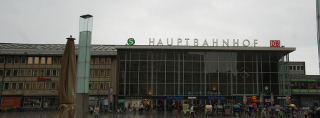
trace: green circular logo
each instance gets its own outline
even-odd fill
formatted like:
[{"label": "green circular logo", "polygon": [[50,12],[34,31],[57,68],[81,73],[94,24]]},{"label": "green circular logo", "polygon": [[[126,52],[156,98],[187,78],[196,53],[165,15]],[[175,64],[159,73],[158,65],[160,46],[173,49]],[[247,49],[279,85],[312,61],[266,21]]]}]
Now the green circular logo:
[{"label": "green circular logo", "polygon": [[129,38],[127,41],[128,45],[134,45],[135,44],[135,40],[133,38]]}]

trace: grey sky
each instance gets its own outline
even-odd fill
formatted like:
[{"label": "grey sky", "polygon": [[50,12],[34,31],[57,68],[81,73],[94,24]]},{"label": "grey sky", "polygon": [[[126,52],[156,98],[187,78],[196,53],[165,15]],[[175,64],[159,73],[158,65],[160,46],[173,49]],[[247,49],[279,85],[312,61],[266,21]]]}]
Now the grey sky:
[{"label": "grey sky", "polygon": [[269,40],[281,40],[281,45],[288,47],[295,47],[298,49],[290,55],[290,61],[306,61],[307,70],[307,74],[318,74],[318,66],[316,32],[316,10],[315,0],[107,0],[97,0],[93,1],[85,0],[54,0],[50,1],[40,0],[9,0],[7,1],[2,1],[0,5],[1,17],[0,21],[1,43],[57,44],[65,44],[67,36],[72,35],[78,39],[79,19],[79,15],[89,14],[93,15],[93,29],[92,44],[115,44],[122,45],[126,43],[127,39],[131,37],[135,38],[137,44],[144,45],[148,45],[149,38],[197,38],[200,40],[216,38],[221,39],[259,39],[258,46],[269,46]]}]

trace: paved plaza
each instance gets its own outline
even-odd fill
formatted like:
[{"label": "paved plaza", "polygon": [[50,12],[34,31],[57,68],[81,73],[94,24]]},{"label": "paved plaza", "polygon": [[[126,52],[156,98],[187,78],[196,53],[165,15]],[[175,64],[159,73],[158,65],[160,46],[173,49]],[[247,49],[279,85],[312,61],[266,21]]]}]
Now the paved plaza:
[{"label": "paved plaza", "polygon": [[[183,114],[182,112],[178,113],[177,111],[169,112],[157,112],[153,111],[155,112],[149,112],[123,113],[122,114],[116,113],[101,113],[99,114],[99,118],[165,118],[163,117],[170,118],[189,118],[189,116],[183,116]],[[56,116],[56,112],[50,111],[29,111],[27,112],[0,112],[0,118],[55,118]],[[219,117],[215,115],[213,116],[209,116],[207,117],[224,118],[240,118],[247,117],[242,114],[240,115],[242,116],[219,116]],[[198,118],[206,117],[204,113],[202,112],[197,115]],[[89,113],[88,118],[94,118],[94,115]],[[252,117],[259,118],[259,115],[253,115],[255,116],[250,116]],[[304,116],[298,116],[301,118]],[[267,117],[269,118],[271,116]]]}]

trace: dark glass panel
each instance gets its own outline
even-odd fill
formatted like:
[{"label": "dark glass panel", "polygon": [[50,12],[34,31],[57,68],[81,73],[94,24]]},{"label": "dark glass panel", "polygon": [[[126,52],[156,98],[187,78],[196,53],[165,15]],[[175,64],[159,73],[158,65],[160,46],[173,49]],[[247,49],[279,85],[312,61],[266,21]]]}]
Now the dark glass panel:
[{"label": "dark glass panel", "polygon": [[174,91],[175,93],[174,88],[175,88],[174,84],[166,84],[166,89],[165,87],[166,91],[166,95],[174,95]]},{"label": "dark glass panel", "polygon": [[156,77],[155,77],[158,83],[165,83],[165,73],[163,72],[158,72],[157,74],[156,72]]},{"label": "dark glass panel", "polygon": [[148,62],[146,61],[140,61],[140,67],[139,65],[140,69],[139,71],[147,71],[148,66]]},{"label": "dark glass panel", "polygon": [[148,92],[148,88],[147,84],[139,84],[139,94],[142,95],[149,95]]},{"label": "dark glass panel", "polygon": [[172,72],[167,72],[166,75],[166,83],[174,83],[174,78],[175,80],[174,73]]},{"label": "dark glass panel", "polygon": [[138,71],[139,65],[139,61],[131,61],[130,66],[130,71]]},{"label": "dark glass panel", "polygon": [[131,60],[139,60],[139,51],[131,51]]},{"label": "dark glass panel", "polygon": [[138,88],[138,84],[130,84],[130,95],[140,95],[138,93],[139,89]]},{"label": "dark glass panel", "polygon": [[128,82],[133,83],[138,83],[138,72],[130,72],[129,78],[130,76],[130,81]]},{"label": "dark glass panel", "polygon": [[193,62],[193,72],[200,72],[200,62]]},{"label": "dark glass panel", "polygon": [[140,72],[139,75],[139,83],[148,83],[148,73],[146,72]]},{"label": "dark glass panel", "polygon": [[166,60],[175,60],[175,52],[168,52],[166,58]]},{"label": "dark glass panel", "polygon": [[148,53],[145,51],[141,51],[140,54],[140,60],[148,60]]},{"label": "dark glass panel", "polygon": [[252,87],[254,87],[253,84],[245,84],[245,94],[253,94],[253,92],[254,88]]},{"label": "dark glass panel", "polygon": [[192,74],[193,73],[184,73],[184,83],[192,83],[192,76],[193,78]]},{"label": "dark glass panel", "polygon": [[165,89],[166,91],[165,86],[166,88],[165,84],[157,84],[157,95],[165,95]]},{"label": "dark glass panel", "polygon": [[173,72],[174,70],[174,61],[167,61],[166,64],[166,71],[169,72]]},{"label": "dark glass panel", "polygon": [[278,73],[272,73],[271,76],[271,83],[278,83]]},{"label": "dark glass panel", "polygon": [[200,77],[200,73],[193,73],[193,83],[200,83],[201,79]]}]

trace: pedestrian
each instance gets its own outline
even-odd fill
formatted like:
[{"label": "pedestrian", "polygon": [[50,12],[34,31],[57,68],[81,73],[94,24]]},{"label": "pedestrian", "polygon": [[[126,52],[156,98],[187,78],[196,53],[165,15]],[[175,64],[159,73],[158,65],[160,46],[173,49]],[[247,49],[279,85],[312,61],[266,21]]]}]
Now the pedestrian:
[{"label": "pedestrian", "polygon": [[283,118],[284,112],[283,114],[283,110],[279,110],[278,114],[279,116],[279,118]]},{"label": "pedestrian", "polygon": [[94,112],[95,116],[95,118],[98,118],[99,116],[98,117],[99,113],[99,107],[95,106]]},{"label": "pedestrian", "polygon": [[89,107],[90,113],[91,114],[93,114],[93,107],[91,106]]}]

